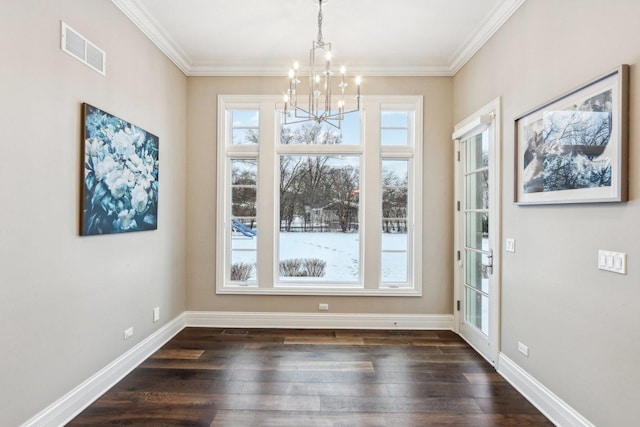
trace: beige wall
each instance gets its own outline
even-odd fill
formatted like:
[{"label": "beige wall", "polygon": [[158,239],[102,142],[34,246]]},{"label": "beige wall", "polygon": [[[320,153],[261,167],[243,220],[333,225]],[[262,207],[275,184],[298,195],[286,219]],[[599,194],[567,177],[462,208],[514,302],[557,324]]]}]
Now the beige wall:
[{"label": "beige wall", "polygon": [[[516,238],[516,254],[502,252],[502,351],[580,413],[597,426],[636,426],[640,415],[640,370],[637,365],[640,358],[640,184],[639,164],[640,83],[640,25],[640,3],[636,0],[529,0],[454,78],[454,122],[459,121],[497,96],[503,97],[503,216],[502,236]],[[630,202],[616,204],[518,207],[513,205],[513,121],[515,117],[550,99],[615,68],[622,63],[631,64],[631,77],[629,174]],[[596,266],[598,248],[628,252],[628,272],[626,276],[599,271]],[[529,358],[522,356],[517,350],[518,340],[529,346]]]},{"label": "beige wall", "polygon": [[216,139],[217,95],[222,94],[241,94],[276,95],[283,92],[286,78],[228,78],[202,77],[188,79],[188,135],[187,220],[188,310],[256,312],[317,312],[318,302],[328,302],[333,313],[359,313],[440,314],[452,312],[452,274],[451,270],[452,236],[451,209],[452,203],[452,148],[451,144],[452,78],[368,78],[362,83],[368,93],[378,95],[424,95],[424,193],[422,211],[424,221],[423,242],[423,297],[347,297],[215,295],[216,162]]},{"label": "beige wall", "polygon": [[[0,178],[0,406],[0,426],[17,426],[90,377],[185,309],[185,226],[186,78],[109,0],[13,0],[0,3]],[[121,235],[78,237],[82,101],[90,103],[160,136],[159,230]],[[107,74],[105,78],[60,50],[60,19],[107,52]],[[152,323],[152,308],[161,306],[161,322]],[[125,342],[122,331],[133,325],[135,335]]]},{"label": "beige wall", "polygon": [[[33,0],[4,2],[0,7],[0,108],[0,335],[3,339],[0,372],[0,425],[19,425],[185,310],[316,312],[320,298],[309,296],[220,296],[215,294],[216,107],[218,94],[281,94],[283,78],[185,78],[108,0]],[[370,93],[424,95],[423,297],[321,297],[337,313],[449,314],[452,310],[452,150],[450,138],[453,125],[497,96],[503,100],[503,236],[516,238],[517,253],[502,253],[502,351],[597,426],[631,426],[640,415],[640,371],[636,365],[640,351],[640,277],[635,260],[640,259],[640,188],[638,134],[635,124],[640,122],[639,68],[640,2],[633,0],[529,0],[454,78],[367,78],[364,85]],[[518,207],[511,204],[513,189],[513,117],[621,64],[631,63],[630,201],[622,204],[570,206]],[[80,103],[89,102],[160,136],[160,209],[158,231],[111,236],[79,237]],[[102,77],[59,50],[59,20],[63,20],[107,52],[107,77]],[[624,277],[595,269],[597,248],[628,252],[630,273]],[[528,359],[517,353],[518,340],[530,346]],[[161,323],[151,323],[151,309],[161,306]],[[122,330],[133,325],[135,337],[123,342]]]}]

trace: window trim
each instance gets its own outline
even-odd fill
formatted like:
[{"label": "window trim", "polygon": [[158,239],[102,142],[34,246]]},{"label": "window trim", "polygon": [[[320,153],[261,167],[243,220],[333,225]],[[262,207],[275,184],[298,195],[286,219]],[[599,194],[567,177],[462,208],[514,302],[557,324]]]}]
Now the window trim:
[{"label": "window trim", "polygon": [[[362,96],[361,145],[331,145],[331,153],[361,155],[360,186],[363,196],[360,201],[359,220],[364,226],[361,232],[360,257],[361,278],[358,284],[343,283],[303,284],[277,282],[277,255],[266,262],[260,253],[278,253],[278,236],[276,232],[259,234],[257,242],[257,282],[242,285],[225,281],[229,276],[231,251],[230,240],[226,234],[231,221],[225,219],[230,211],[229,168],[231,159],[254,158],[258,159],[258,189],[262,182],[275,182],[279,175],[275,159],[282,154],[323,154],[330,150],[326,147],[281,145],[279,141],[279,119],[277,111],[282,108],[282,96],[248,95],[218,95],[217,125],[216,244],[216,294],[289,295],[380,296],[422,296],[422,216],[419,207],[422,203],[423,119],[423,97],[415,95],[399,96]],[[365,206],[381,206],[381,162],[388,159],[408,159],[409,184],[407,224],[411,231],[408,236],[409,267],[407,274],[410,285],[394,287],[382,282],[380,272],[369,272],[366,265],[381,265],[381,209],[365,209]],[[255,145],[231,144],[230,110],[259,110],[259,132],[262,143]],[[411,146],[392,145],[381,146],[381,111],[411,111],[408,127]],[[273,187],[272,195],[257,191],[257,213],[262,223],[272,224],[272,230],[278,230],[279,214],[272,206],[278,206],[278,191]],[[264,149],[263,138],[272,138],[272,143]]]}]

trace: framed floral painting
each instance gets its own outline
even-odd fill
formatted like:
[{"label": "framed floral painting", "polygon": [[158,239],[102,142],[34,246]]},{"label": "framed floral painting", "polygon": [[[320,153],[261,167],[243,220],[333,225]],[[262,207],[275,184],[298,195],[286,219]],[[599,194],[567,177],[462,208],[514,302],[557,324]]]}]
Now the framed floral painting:
[{"label": "framed floral painting", "polygon": [[80,235],[96,235],[151,230],[157,229],[158,197],[159,141],[158,137],[130,123],[84,102],[82,110],[83,116],[83,163]]}]

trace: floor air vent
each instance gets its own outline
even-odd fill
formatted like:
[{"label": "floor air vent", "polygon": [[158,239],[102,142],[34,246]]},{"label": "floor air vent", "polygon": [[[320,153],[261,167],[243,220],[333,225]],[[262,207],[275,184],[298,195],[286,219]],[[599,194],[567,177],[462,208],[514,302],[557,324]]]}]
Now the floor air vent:
[{"label": "floor air vent", "polygon": [[92,43],[70,27],[65,23],[61,21],[61,49],[91,68],[105,76],[105,68],[106,56],[104,51],[100,49]]},{"label": "floor air vent", "polygon": [[413,336],[413,333],[410,331],[387,331],[387,336],[395,336],[408,337]]},{"label": "floor air vent", "polygon": [[222,331],[222,334],[229,335],[246,335],[248,334],[248,330],[244,329],[226,329]]}]

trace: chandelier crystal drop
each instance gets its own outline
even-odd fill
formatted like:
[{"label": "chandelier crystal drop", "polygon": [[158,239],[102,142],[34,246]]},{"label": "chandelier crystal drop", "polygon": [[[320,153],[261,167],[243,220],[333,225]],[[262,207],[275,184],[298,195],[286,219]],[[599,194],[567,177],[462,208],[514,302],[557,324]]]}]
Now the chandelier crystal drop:
[{"label": "chandelier crystal drop", "polygon": [[[289,86],[287,92],[284,96],[284,108],[283,115],[285,124],[312,121],[319,123],[324,122],[339,129],[345,114],[360,111],[360,88],[361,80],[360,76],[355,77],[356,92],[353,96],[356,103],[345,103],[345,91],[348,86],[345,74],[347,69],[341,65],[339,78],[335,78],[331,66],[332,57],[331,44],[324,41],[322,33],[322,5],[328,2],[328,0],[313,0],[319,6],[318,17],[318,27],[317,40],[313,41],[310,53],[309,93],[306,105],[299,104],[299,97],[298,93],[301,82],[299,78],[300,67],[298,62],[293,63],[293,68],[289,70]],[[334,84],[337,90],[337,102],[332,100]]]}]

